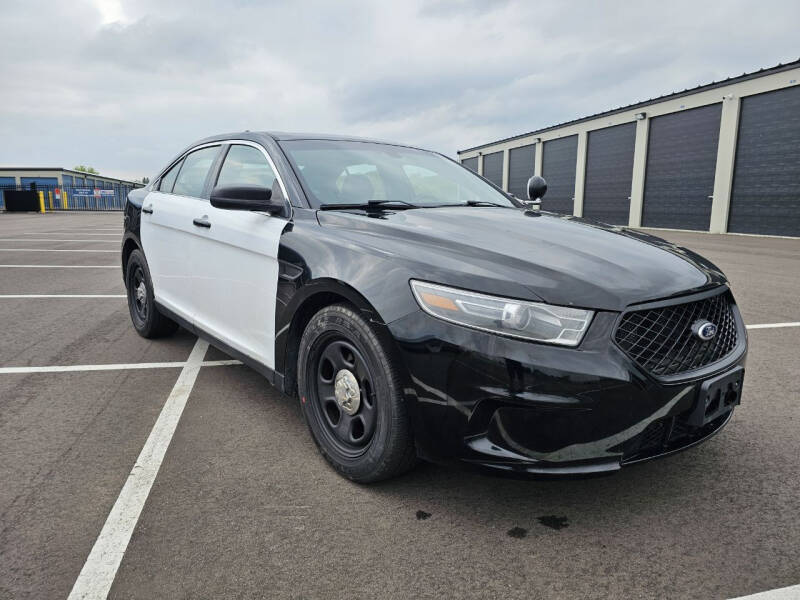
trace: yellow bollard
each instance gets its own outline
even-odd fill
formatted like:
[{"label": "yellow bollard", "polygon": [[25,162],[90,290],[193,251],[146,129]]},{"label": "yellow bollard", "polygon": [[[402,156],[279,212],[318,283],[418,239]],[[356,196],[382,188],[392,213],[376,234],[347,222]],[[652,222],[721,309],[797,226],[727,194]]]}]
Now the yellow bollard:
[{"label": "yellow bollard", "polygon": [[44,195],[43,191],[38,191],[39,202],[40,206],[40,213],[45,213]]},{"label": "yellow bollard", "polygon": [[68,204],[67,193],[66,189],[62,189],[62,209],[64,210],[68,209]]},{"label": "yellow bollard", "polygon": [[53,211],[53,193],[51,189],[49,192],[48,190],[49,203],[49,207],[50,211]]}]

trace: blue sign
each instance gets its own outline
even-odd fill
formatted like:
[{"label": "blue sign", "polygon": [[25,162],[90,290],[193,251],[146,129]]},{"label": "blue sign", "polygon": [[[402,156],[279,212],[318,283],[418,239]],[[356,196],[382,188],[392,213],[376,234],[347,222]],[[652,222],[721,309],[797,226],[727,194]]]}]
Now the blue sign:
[{"label": "blue sign", "polygon": [[115,197],[115,190],[111,189],[106,189],[92,188],[83,187],[79,188],[72,188],[73,195],[78,196],[92,196],[96,197],[107,196]]}]

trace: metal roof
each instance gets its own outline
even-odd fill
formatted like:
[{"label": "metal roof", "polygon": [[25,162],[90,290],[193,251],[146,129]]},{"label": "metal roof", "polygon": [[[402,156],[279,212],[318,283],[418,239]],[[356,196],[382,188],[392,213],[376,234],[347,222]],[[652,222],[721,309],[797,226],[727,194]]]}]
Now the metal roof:
[{"label": "metal roof", "polygon": [[98,178],[112,180],[118,182],[142,185],[141,181],[127,180],[111,176],[108,176],[96,173],[89,173],[61,167],[24,167],[0,166],[0,172],[11,171],[51,171],[73,173],[95,179]]},{"label": "metal roof", "polygon": [[492,146],[496,144],[510,141],[580,123],[659,103],[664,101],[694,94],[700,92],[741,82],[800,67],[800,59],[788,63],[776,65],[772,67],[764,68],[748,73],[705,84],[642,101],[579,118],[525,133],[482,144],[457,151],[458,154],[473,151]]}]

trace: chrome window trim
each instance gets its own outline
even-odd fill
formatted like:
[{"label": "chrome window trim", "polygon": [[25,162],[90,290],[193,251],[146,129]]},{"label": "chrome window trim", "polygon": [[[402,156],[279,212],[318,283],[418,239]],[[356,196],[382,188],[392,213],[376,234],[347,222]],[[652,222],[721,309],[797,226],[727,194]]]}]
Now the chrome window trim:
[{"label": "chrome window trim", "polygon": [[[256,142],[234,138],[233,139],[217,140],[192,147],[182,154],[162,171],[157,180],[159,187],[162,178],[171,168],[182,160],[189,154],[195,151],[208,147],[227,145],[245,145],[253,147],[261,151],[267,160],[281,188],[285,200],[291,205],[291,200],[288,195],[286,186],[274,162],[265,148]],[[208,199],[181,195],[170,192],[166,192],[156,189],[156,192],[174,195],[204,201]]]}]

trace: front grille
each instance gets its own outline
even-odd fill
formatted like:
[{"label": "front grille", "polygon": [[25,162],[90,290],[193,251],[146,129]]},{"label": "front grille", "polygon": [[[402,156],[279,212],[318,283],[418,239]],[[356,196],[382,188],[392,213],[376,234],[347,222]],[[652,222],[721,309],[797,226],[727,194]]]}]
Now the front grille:
[{"label": "front grille", "polygon": [[[656,308],[632,311],[624,314],[614,334],[615,342],[627,355],[643,369],[656,376],[669,376],[697,369],[721,360],[736,347],[738,339],[737,326],[732,308],[733,300],[729,291],[699,300]],[[691,327],[697,320],[707,320],[717,326],[717,334],[710,340],[704,341],[692,333]]]}]

